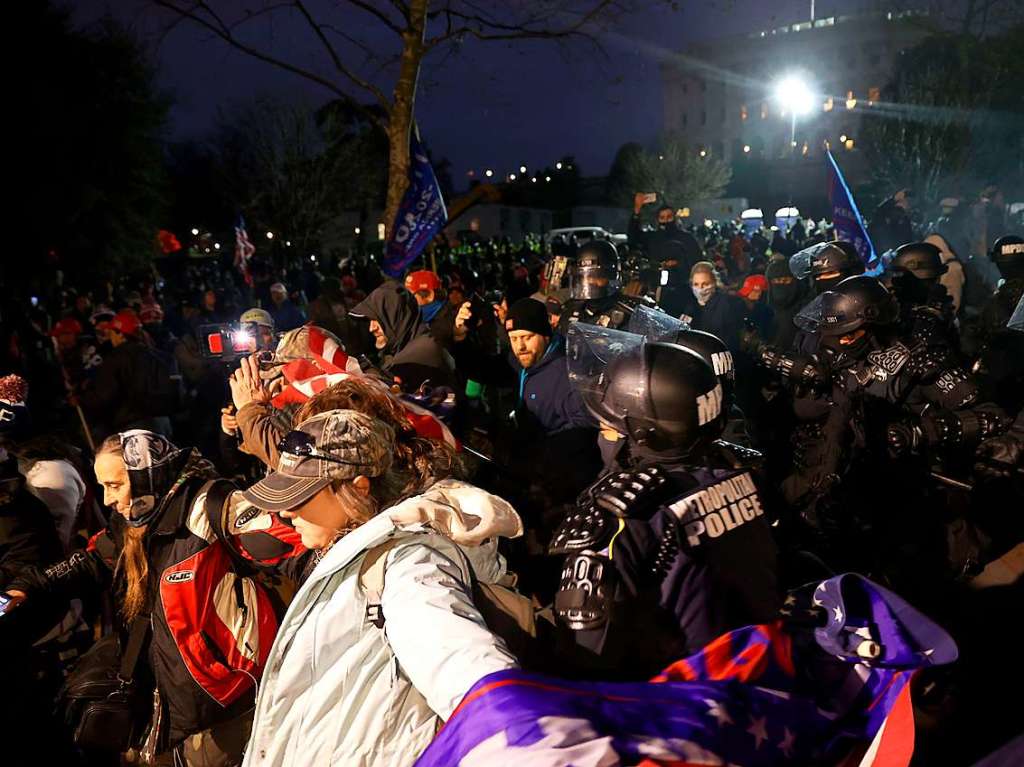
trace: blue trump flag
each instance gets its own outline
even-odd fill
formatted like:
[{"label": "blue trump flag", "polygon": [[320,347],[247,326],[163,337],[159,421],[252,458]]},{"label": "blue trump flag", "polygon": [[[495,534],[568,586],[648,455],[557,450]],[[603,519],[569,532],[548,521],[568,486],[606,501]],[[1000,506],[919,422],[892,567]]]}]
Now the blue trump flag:
[{"label": "blue trump flag", "polygon": [[856,203],[839,167],[831,153],[827,149],[829,198],[832,211],[832,217],[837,239],[853,243],[865,266],[869,270],[877,265],[877,257]]},{"label": "blue trump flag", "polygon": [[383,271],[391,277],[400,277],[408,265],[420,255],[434,236],[447,222],[447,213],[439,185],[429,160],[420,142],[416,126],[411,130],[410,149],[409,185],[403,197],[393,225],[384,256]]}]

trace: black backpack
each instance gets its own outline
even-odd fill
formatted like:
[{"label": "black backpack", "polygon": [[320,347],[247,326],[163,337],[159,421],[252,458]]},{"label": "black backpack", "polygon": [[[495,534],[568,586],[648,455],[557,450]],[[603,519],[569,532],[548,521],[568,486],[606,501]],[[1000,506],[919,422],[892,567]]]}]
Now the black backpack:
[{"label": "black backpack", "polygon": [[184,401],[184,391],[183,380],[173,357],[163,352],[146,347],[143,354],[139,355],[140,368],[137,380],[140,386],[139,395],[142,406],[147,415],[151,417],[174,415],[182,409]]}]

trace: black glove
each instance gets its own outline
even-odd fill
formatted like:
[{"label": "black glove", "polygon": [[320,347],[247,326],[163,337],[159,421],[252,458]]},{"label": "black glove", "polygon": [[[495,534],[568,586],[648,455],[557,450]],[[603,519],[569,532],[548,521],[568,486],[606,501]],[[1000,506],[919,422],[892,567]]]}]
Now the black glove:
[{"label": "black glove", "polygon": [[922,442],[923,436],[919,427],[904,423],[895,423],[889,425],[887,429],[887,438],[888,450],[891,457],[897,458],[916,451]]},{"label": "black glove", "polygon": [[1019,435],[1012,433],[1006,433],[983,441],[976,452],[977,460],[974,468],[977,475],[992,479],[1007,478],[1021,466],[1021,460],[1024,455],[1024,439]]}]

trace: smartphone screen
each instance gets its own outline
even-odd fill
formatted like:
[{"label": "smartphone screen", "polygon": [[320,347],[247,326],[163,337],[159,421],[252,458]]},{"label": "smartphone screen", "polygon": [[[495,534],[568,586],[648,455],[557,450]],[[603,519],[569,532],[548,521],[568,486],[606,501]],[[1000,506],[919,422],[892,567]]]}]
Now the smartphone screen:
[{"label": "smartphone screen", "polygon": [[11,604],[12,600],[7,594],[0,593],[0,616],[6,614],[8,608]]}]

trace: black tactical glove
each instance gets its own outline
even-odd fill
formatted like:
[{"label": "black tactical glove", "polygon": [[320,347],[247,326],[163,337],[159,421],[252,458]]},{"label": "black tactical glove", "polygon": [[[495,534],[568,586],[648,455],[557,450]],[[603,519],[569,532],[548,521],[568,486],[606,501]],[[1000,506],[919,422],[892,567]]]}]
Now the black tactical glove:
[{"label": "black tactical glove", "polygon": [[1002,479],[1007,478],[1020,469],[1024,455],[1024,439],[1021,435],[1010,432],[983,441],[977,451],[977,461],[974,468],[976,473],[980,476],[991,479]]}]

